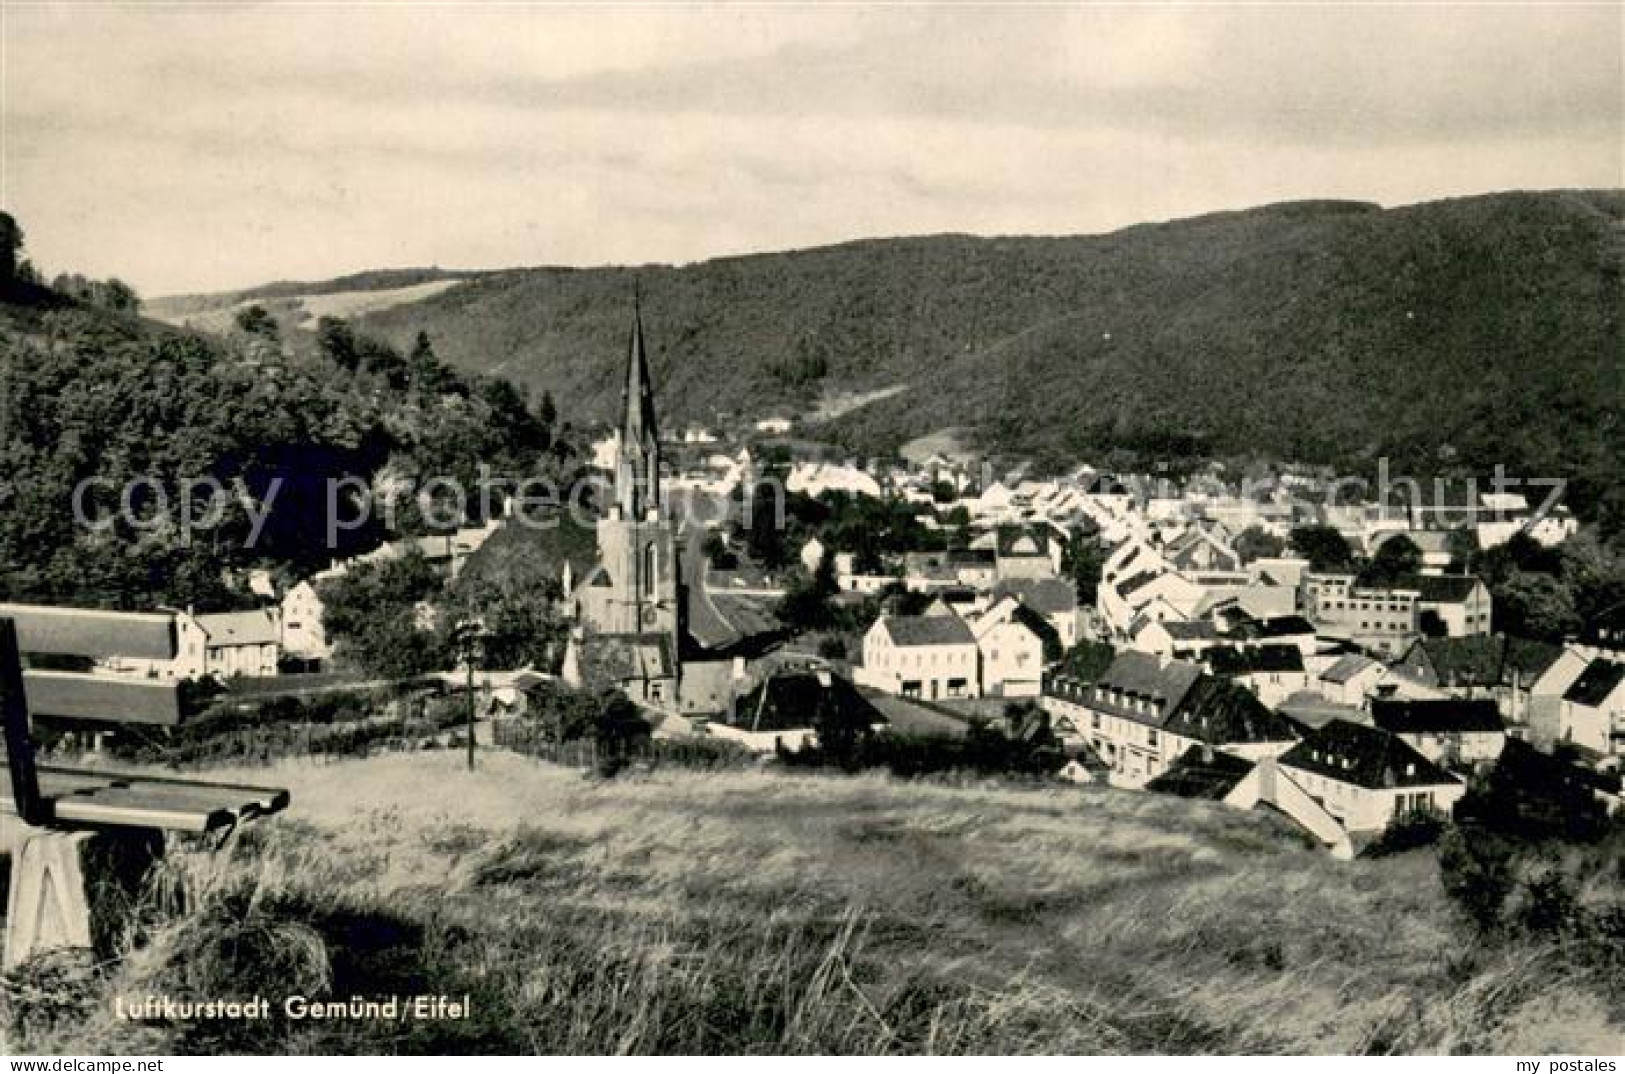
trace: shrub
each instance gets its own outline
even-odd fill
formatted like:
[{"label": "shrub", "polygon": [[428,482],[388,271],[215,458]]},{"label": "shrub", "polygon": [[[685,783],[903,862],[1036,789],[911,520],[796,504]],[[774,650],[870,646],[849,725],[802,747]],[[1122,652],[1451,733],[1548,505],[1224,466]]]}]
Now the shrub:
[{"label": "shrub", "polygon": [[1369,857],[1381,857],[1435,845],[1442,837],[1446,823],[1438,816],[1425,812],[1414,812],[1394,818],[1376,841],[1366,848],[1365,855]]}]

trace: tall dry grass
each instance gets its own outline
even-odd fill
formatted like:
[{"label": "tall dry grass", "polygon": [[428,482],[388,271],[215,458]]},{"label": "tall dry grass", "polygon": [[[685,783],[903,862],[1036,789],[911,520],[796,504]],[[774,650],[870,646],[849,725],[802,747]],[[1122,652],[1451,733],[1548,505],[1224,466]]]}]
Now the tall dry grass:
[{"label": "tall dry grass", "polygon": [[[1202,804],[1100,790],[902,783],[884,778],[677,772],[605,783],[520,758],[488,756],[473,775],[436,754],[280,770],[296,792],[293,816],[242,831],[224,850],[180,849],[154,878],[125,954],[104,976],[83,976],[79,1003],[51,1011],[23,1000],[7,1009],[28,1051],[745,1053],[1452,1052],[1618,1051],[1620,1014],[1609,996],[1551,947],[1479,947],[1446,906],[1429,851],[1343,865],[1308,849],[1272,819]],[[132,1025],[111,1018],[110,996],[154,993],[186,997],[447,993],[473,997],[469,1022]]]}]

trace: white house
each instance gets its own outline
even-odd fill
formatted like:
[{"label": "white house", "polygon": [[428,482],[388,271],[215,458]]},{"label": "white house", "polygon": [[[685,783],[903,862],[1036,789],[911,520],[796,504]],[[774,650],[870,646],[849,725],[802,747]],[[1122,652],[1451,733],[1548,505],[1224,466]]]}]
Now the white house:
[{"label": "white house", "polygon": [[1448,816],[1466,791],[1465,782],[1436,765],[1397,735],[1377,728],[1335,719],[1309,734],[1277,760],[1279,770],[1315,799],[1351,833],[1378,833],[1395,819],[1417,813]]},{"label": "white house", "polygon": [[1305,667],[1302,653],[1297,646],[1288,644],[1245,645],[1210,647],[1201,652],[1199,658],[1214,675],[1231,680],[1251,691],[1267,708],[1276,709],[1292,694],[1309,688],[1311,680]]},{"label": "white house", "polygon": [[1546,749],[1562,744],[1573,744],[1603,757],[1625,755],[1625,662],[1589,657],[1572,648],[1566,650],[1536,682],[1531,691],[1529,716],[1531,742]]},{"label": "white house", "polygon": [[980,691],[983,695],[1011,697],[1034,697],[1040,694],[1044,664],[1042,635],[1029,624],[1036,617],[1043,626],[1041,617],[1028,610],[1014,596],[1006,596],[967,622],[975,638],[980,660],[979,669]]},{"label": "white house", "polygon": [[176,641],[176,656],[168,661],[118,657],[104,661],[99,668],[110,673],[162,679],[187,680],[212,676],[224,679],[239,676],[268,676],[276,674],[281,653],[278,609],[266,608],[252,611],[196,614],[186,611],[172,611]]},{"label": "white house", "polygon": [[854,678],[858,683],[898,696],[936,699],[979,697],[979,648],[970,627],[956,614],[946,610],[939,613],[916,616],[880,616],[863,638],[863,667],[854,669]]},{"label": "white house", "polygon": [[1436,616],[1447,637],[1460,637],[1489,634],[1491,625],[1492,600],[1488,590],[1481,580],[1473,576],[1416,574],[1400,577],[1393,585],[1394,590],[1413,590],[1418,593],[1417,610],[1419,627],[1426,634],[1428,616]]},{"label": "white house", "polygon": [[280,605],[281,645],[285,652],[305,659],[322,660],[331,657],[331,647],[323,626],[323,604],[317,590],[316,580],[307,579],[290,588],[284,595]]},{"label": "white house", "polygon": [[1063,649],[1069,649],[1076,644],[1079,634],[1080,618],[1076,587],[1070,579],[1018,579],[999,582],[993,587],[992,594],[995,600],[1007,596],[1014,596],[1026,607],[1042,616],[1054,631]]},{"label": "white house", "polygon": [[1387,668],[1379,662],[1360,654],[1349,654],[1339,657],[1319,673],[1314,689],[1332,702],[1357,708],[1364,708],[1368,697],[1384,677]]},{"label": "white house", "polygon": [[276,674],[280,652],[279,610],[268,608],[249,611],[205,614],[194,617],[205,641],[204,673],[222,678],[241,676],[271,676]]}]

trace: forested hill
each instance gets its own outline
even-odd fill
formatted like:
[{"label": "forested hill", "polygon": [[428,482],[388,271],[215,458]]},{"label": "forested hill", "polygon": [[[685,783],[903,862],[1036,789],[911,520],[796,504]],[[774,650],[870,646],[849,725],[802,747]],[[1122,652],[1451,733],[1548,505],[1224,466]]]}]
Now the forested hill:
[{"label": "forested hill", "polygon": [[640,281],[660,403],[669,423],[805,405],[836,392],[897,391],[833,420],[825,434],[859,450],[878,450],[947,426],[973,426],[990,450],[1050,458],[1099,458],[1105,450],[1248,452],[1369,470],[1380,455],[1416,474],[1451,467],[1484,472],[1498,462],[1523,475],[1581,478],[1575,496],[1583,507],[1616,479],[1625,447],[1619,413],[1625,378],[1620,317],[1625,191],[1486,195],[1391,209],[1347,201],[1290,203],[1081,237],[1035,238],[936,237],[884,240],[671,267],[518,270],[476,276],[423,299],[364,314],[358,322],[404,346],[423,329],[450,363],[546,388],[577,415],[607,417],[615,404],[633,277]]},{"label": "forested hill", "polygon": [[[404,356],[362,335],[346,336],[348,346],[309,354],[285,345],[271,323],[212,337],[162,326],[129,312],[110,312],[33,284],[0,280],[0,598],[142,608],[158,604],[226,607],[243,599],[242,571],[269,567],[299,577],[390,535],[381,514],[327,542],[329,481],[353,478],[377,488],[437,475],[456,479],[473,492],[481,461],[505,476],[548,473],[566,464],[550,428],[507,381],[456,375],[425,345]],[[89,480],[86,515],[116,514],[126,489],[132,509],[108,531],[86,526],[74,516],[75,490]],[[210,517],[202,483],[212,479],[234,491],[214,526],[185,524]],[[424,519],[404,502],[392,532],[423,532]],[[260,501],[252,513],[237,491]],[[266,507],[265,522],[256,533],[254,516]]]}]

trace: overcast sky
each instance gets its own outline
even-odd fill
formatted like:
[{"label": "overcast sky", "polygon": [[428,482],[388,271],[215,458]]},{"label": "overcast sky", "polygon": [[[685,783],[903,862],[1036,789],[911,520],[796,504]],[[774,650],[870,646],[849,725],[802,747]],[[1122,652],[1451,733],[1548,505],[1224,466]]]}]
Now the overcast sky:
[{"label": "overcast sky", "polygon": [[606,10],[484,4],[421,6],[251,4],[188,9],[16,5],[4,2],[0,203],[24,224],[30,253],[44,270],[120,275],[148,295],[325,277],[372,267],[438,264],[457,267],[674,261],[883,235],[941,232],[1071,234],[1291,198],[1340,197],[1399,204],[1491,189],[1625,186],[1625,7],[1477,6],[834,7],[628,6]]}]

